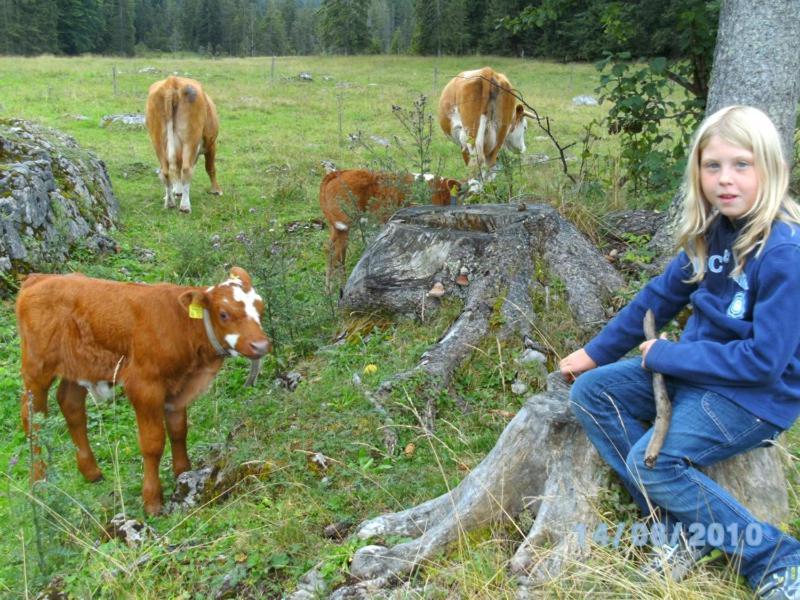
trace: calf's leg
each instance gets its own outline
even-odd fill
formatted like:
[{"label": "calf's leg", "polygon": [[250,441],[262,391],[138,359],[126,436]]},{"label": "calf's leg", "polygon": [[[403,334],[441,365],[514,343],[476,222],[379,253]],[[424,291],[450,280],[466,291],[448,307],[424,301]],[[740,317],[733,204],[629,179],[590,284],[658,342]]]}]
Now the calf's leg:
[{"label": "calf's leg", "polygon": [[170,171],[169,164],[165,156],[160,159],[160,166],[159,177],[162,183],[165,187],[164,204],[164,209],[175,208],[175,201],[172,188],[172,184],[170,180]]},{"label": "calf's leg", "polygon": [[163,453],[165,441],[164,420],[164,412],[165,391],[157,384],[141,382],[127,383],[125,387],[128,396],[135,410],[138,428],[138,435],[140,448],[143,458],[144,473],[142,491],[145,512],[152,515],[160,513],[163,504],[162,489],[159,476],[159,465]]},{"label": "calf's leg", "polygon": [[187,413],[185,408],[169,410],[169,404],[165,411],[165,422],[170,441],[172,456],[173,472],[176,477],[191,468],[191,466],[186,447],[186,437],[188,428],[187,421]]},{"label": "calf's leg", "polygon": [[205,168],[211,183],[211,188],[210,193],[217,195],[222,195],[222,191],[216,179],[215,159],[216,151],[216,142],[206,143],[204,151]]},{"label": "calf's leg", "polygon": [[191,140],[182,144],[181,155],[180,181],[182,189],[181,199],[179,209],[183,213],[191,213],[190,188],[193,171],[197,158],[197,144]]},{"label": "calf's leg", "polygon": [[102,479],[102,474],[97,464],[89,443],[87,433],[87,419],[85,401],[87,390],[73,381],[62,379],[57,390],[57,396],[58,402],[67,424],[70,435],[76,448],[76,458],[78,469],[87,481],[93,482]]},{"label": "calf's leg", "polygon": [[32,458],[31,481],[44,480],[46,473],[46,465],[41,456],[41,448],[38,442],[38,435],[39,425],[33,422],[33,416],[31,412],[47,415],[47,394],[54,377],[50,374],[34,370],[28,365],[23,350],[22,366],[24,389],[21,399],[21,417],[23,429],[31,442]]},{"label": "calf's leg", "polygon": [[327,249],[328,255],[325,285],[326,283],[326,292],[331,293],[333,290],[333,285],[334,279],[344,281],[344,266],[349,233],[346,229],[342,230],[335,227],[335,225],[331,225],[330,236]]}]

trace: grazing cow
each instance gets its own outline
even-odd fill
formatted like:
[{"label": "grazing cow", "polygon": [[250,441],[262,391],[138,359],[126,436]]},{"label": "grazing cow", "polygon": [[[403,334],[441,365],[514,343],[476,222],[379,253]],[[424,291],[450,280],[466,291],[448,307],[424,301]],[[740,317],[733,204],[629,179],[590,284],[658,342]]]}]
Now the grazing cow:
[{"label": "grazing cow", "polygon": [[[110,395],[114,384],[122,385],[135,411],[144,466],[143,496],[145,512],[156,515],[163,507],[159,468],[165,442],[165,425],[171,443],[173,470],[175,476],[191,468],[186,449],[187,406],[209,386],[227,356],[244,356],[252,360],[251,381],[255,377],[260,360],[272,346],[259,323],[264,306],[246,271],[234,266],[227,281],[208,288],[161,284],[153,285],[125,283],[89,278],[79,274],[65,275],[32,274],[24,280],[15,306],[22,352],[21,369],[24,386],[21,402],[22,423],[26,434],[31,435],[32,421],[30,411],[47,414],[47,393],[55,378],[61,378],[56,397],[77,450],[77,468],[88,481],[98,481],[102,476],[88,441],[85,396],[90,388],[95,394]],[[33,480],[43,479],[46,470],[34,434]]]},{"label": "grazing cow", "polygon": [[444,133],[460,145],[465,164],[469,165],[471,160],[476,163],[482,175],[486,176],[495,163],[500,149],[504,146],[516,152],[525,152],[526,117],[535,118],[533,114],[525,111],[524,106],[518,102],[511,84],[506,76],[487,67],[478,70],[461,72],[446,85],[440,97],[438,111],[440,125]]},{"label": "grazing cow", "polygon": [[[351,218],[355,212],[369,211],[377,216],[381,222],[385,222],[392,213],[406,203],[406,199],[410,196],[415,179],[414,174],[400,174],[354,169],[329,172],[323,179],[320,188],[319,200],[322,211],[328,223],[330,234],[326,275],[326,288],[330,290],[334,270],[343,271]],[[456,196],[461,194],[462,184],[457,180],[424,175],[431,190],[431,203],[437,205],[447,205],[455,202]]]},{"label": "grazing cow", "polygon": [[165,187],[164,208],[174,208],[176,198],[180,203],[180,212],[191,213],[190,184],[194,167],[200,153],[205,155],[205,168],[211,182],[210,193],[218,195],[223,194],[216,180],[215,157],[219,123],[216,109],[212,100],[203,90],[199,82],[188,78],[171,76],[150,86],[146,106],[146,124],[160,164],[159,176]]}]

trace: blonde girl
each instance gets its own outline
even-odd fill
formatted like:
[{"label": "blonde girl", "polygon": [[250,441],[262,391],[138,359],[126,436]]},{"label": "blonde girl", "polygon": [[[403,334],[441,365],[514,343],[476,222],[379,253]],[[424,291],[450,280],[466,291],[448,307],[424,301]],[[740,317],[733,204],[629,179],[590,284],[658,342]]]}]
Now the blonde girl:
[{"label": "blonde girl", "polygon": [[[655,560],[644,570],[680,579],[695,561],[715,547],[730,555],[761,599],[800,598],[800,542],[771,525],[756,518],[723,488],[697,469],[772,442],[800,416],[800,208],[788,194],[789,171],[781,151],[781,139],[772,121],[761,111],[753,107],[729,106],[706,118],[695,134],[685,174],[685,208],[678,235],[679,252],[662,274],[650,281],[624,309],[585,346],[560,361],[562,374],[575,380],[570,396],[573,410],[602,457],[614,469],[645,515],[651,516]],[[673,405],[670,429],[654,468],[645,467],[644,456],[655,412],[650,372],[663,373]],[[693,311],[678,341],[663,339],[644,341],[642,326],[645,310],[652,309],[661,328],[689,303]],[[620,361],[621,356],[638,346],[642,356]]]}]

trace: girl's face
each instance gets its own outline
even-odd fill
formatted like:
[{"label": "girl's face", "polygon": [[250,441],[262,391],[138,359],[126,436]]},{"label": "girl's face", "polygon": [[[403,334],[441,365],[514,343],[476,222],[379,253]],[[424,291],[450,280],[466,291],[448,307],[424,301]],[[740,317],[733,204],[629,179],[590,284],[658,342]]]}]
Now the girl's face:
[{"label": "girl's face", "polygon": [[700,169],[701,189],[706,200],[724,215],[732,219],[741,218],[753,205],[757,197],[759,185],[759,177],[752,152],[727,142],[714,134],[701,152],[700,161]]}]

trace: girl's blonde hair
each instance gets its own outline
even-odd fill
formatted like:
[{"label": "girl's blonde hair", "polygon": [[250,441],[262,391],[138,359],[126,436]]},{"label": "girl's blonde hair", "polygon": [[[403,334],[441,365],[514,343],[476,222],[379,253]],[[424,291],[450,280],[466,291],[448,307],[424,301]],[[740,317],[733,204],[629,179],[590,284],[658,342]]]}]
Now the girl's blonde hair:
[{"label": "girl's blonde hair", "polygon": [[729,106],[714,113],[703,121],[695,134],[689,155],[684,179],[685,195],[683,215],[678,232],[678,246],[683,248],[694,264],[694,273],[689,282],[701,281],[707,268],[707,245],[705,234],[719,214],[702,193],[700,163],[703,151],[713,136],[717,136],[727,143],[747,150],[753,154],[756,171],[759,177],[758,191],[754,204],[743,216],[747,221],[733,247],[735,269],[730,275],[735,277],[742,273],[747,256],[757,248],[756,257],[763,249],[763,244],[769,237],[774,219],[800,224],[800,206],[788,195],[789,170],[782,154],[781,138],[775,126],[766,114],[757,108],[746,106]]}]

